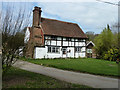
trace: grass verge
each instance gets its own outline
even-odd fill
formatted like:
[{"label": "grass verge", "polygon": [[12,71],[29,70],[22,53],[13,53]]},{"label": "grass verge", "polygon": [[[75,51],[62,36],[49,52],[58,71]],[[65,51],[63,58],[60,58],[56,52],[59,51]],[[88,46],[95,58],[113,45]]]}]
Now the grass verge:
[{"label": "grass verge", "polygon": [[17,68],[11,67],[5,75],[4,77],[3,75],[3,84],[2,84],[4,89],[7,88],[92,88],[87,86],[83,85],[80,85],[68,83],[63,81],[57,80],[53,78],[39,74],[23,70]]},{"label": "grass verge", "polygon": [[65,70],[70,70],[80,72],[93,74],[98,75],[108,76],[117,77],[119,76],[118,71],[118,64],[115,63],[117,62],[103,60],[101,59],[83,58],[85,59],[80,58],[82,59],[47,59],[49,60],[45,59],[34,59],[20,58],[21,59],[32,63],[46,66],[51,67],[57,68]]}]

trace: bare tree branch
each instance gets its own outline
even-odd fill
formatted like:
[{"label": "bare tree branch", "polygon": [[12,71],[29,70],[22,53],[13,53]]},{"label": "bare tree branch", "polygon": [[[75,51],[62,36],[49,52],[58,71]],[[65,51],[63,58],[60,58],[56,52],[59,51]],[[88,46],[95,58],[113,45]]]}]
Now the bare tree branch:
[{"label": "bare tree branch", "polygon": [[15,57],[20,54],[19,53],[18,51],[21,46],[24,46],[24,33],[22,33],[22,30],[29,25],[30,21],[29,22],[30,15],[31,17],[30,13],[26,12],[25,9],[20,7],[19,10],[15,11],[13,7],[12,9],[12,6],[7,6],[7,8],[3,10],[1,14],[0,12],[0,21],[2,22],[0,28],[2,31],[2,41],[3,39],[2,46],[3,46],[2,55],[3,59],[2,57],[2,64],[3,72],[7,70],[13,63],[16,60]]}]

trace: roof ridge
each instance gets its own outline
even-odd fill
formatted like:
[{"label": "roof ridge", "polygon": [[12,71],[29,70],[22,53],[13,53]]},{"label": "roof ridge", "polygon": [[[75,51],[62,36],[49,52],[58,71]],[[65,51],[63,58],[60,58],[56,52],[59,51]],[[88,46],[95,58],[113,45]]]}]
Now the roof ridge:
[{"label": "roof ridge", "polygon": [[72,24],[78,24],[76,23],[70,22],[58,20],[56,19],[44,18],[42,16],[43,19],[52,20],[65,23]]}]

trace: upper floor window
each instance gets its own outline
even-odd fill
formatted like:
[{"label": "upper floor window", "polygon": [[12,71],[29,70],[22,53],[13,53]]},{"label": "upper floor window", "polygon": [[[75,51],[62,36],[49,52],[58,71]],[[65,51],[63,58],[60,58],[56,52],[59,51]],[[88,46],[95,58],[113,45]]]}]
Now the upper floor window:
[{"label": "upper floor window", "polygon": [[49,36],[45,36],[45,39],[51,39],[51,37]]},{"label": "upper floor window", "polygon": [[74,41],[74,38],[72,38],[71,41]]},{"label": "upper floor window", "polygon": [[53,40],[57,40],[57,37],[53,36],[51,36],[52,41]]},{"label": "upper floor window", "polygon": [[66,38],[63,38],[63,40],[66,40]]},{"label": "upper floor window", "polygon": [[75,41],[78,41],[78,39],[75,39]]},{"label": "upper floor window", "polygon": [[81,41],[83,39],[78,39],[78,41]]},{"label": "upper floor window", "polygon": [[62,40],[62,38],[61,37],[57,37],[57,40]]},{"label": "upper floor window", "polygon": [[82,39],[78,39],[78,41],[81,41],[82,42],[86,40]]},{"label": "upper floor window", "polygon": [[71,41],[71,38],[66,38],[66,41]]}]

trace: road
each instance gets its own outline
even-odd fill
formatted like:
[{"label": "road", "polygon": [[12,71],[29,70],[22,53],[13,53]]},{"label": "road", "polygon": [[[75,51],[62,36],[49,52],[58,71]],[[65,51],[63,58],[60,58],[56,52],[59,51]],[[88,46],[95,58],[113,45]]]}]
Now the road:
[{"label": "road", "polygon": [[12,66],[22,69],[33,72],[41,74],[48,76],[64,81],[77,84],[90,86],[94,88],[118,88],[118,79],[114,78],[107,77],[96,75],[87,74],[83,73],[75,72],[64,70],[54,68],[42,66],[40,65],[38,65],[24,61],[20,60],[19,60]]}]

